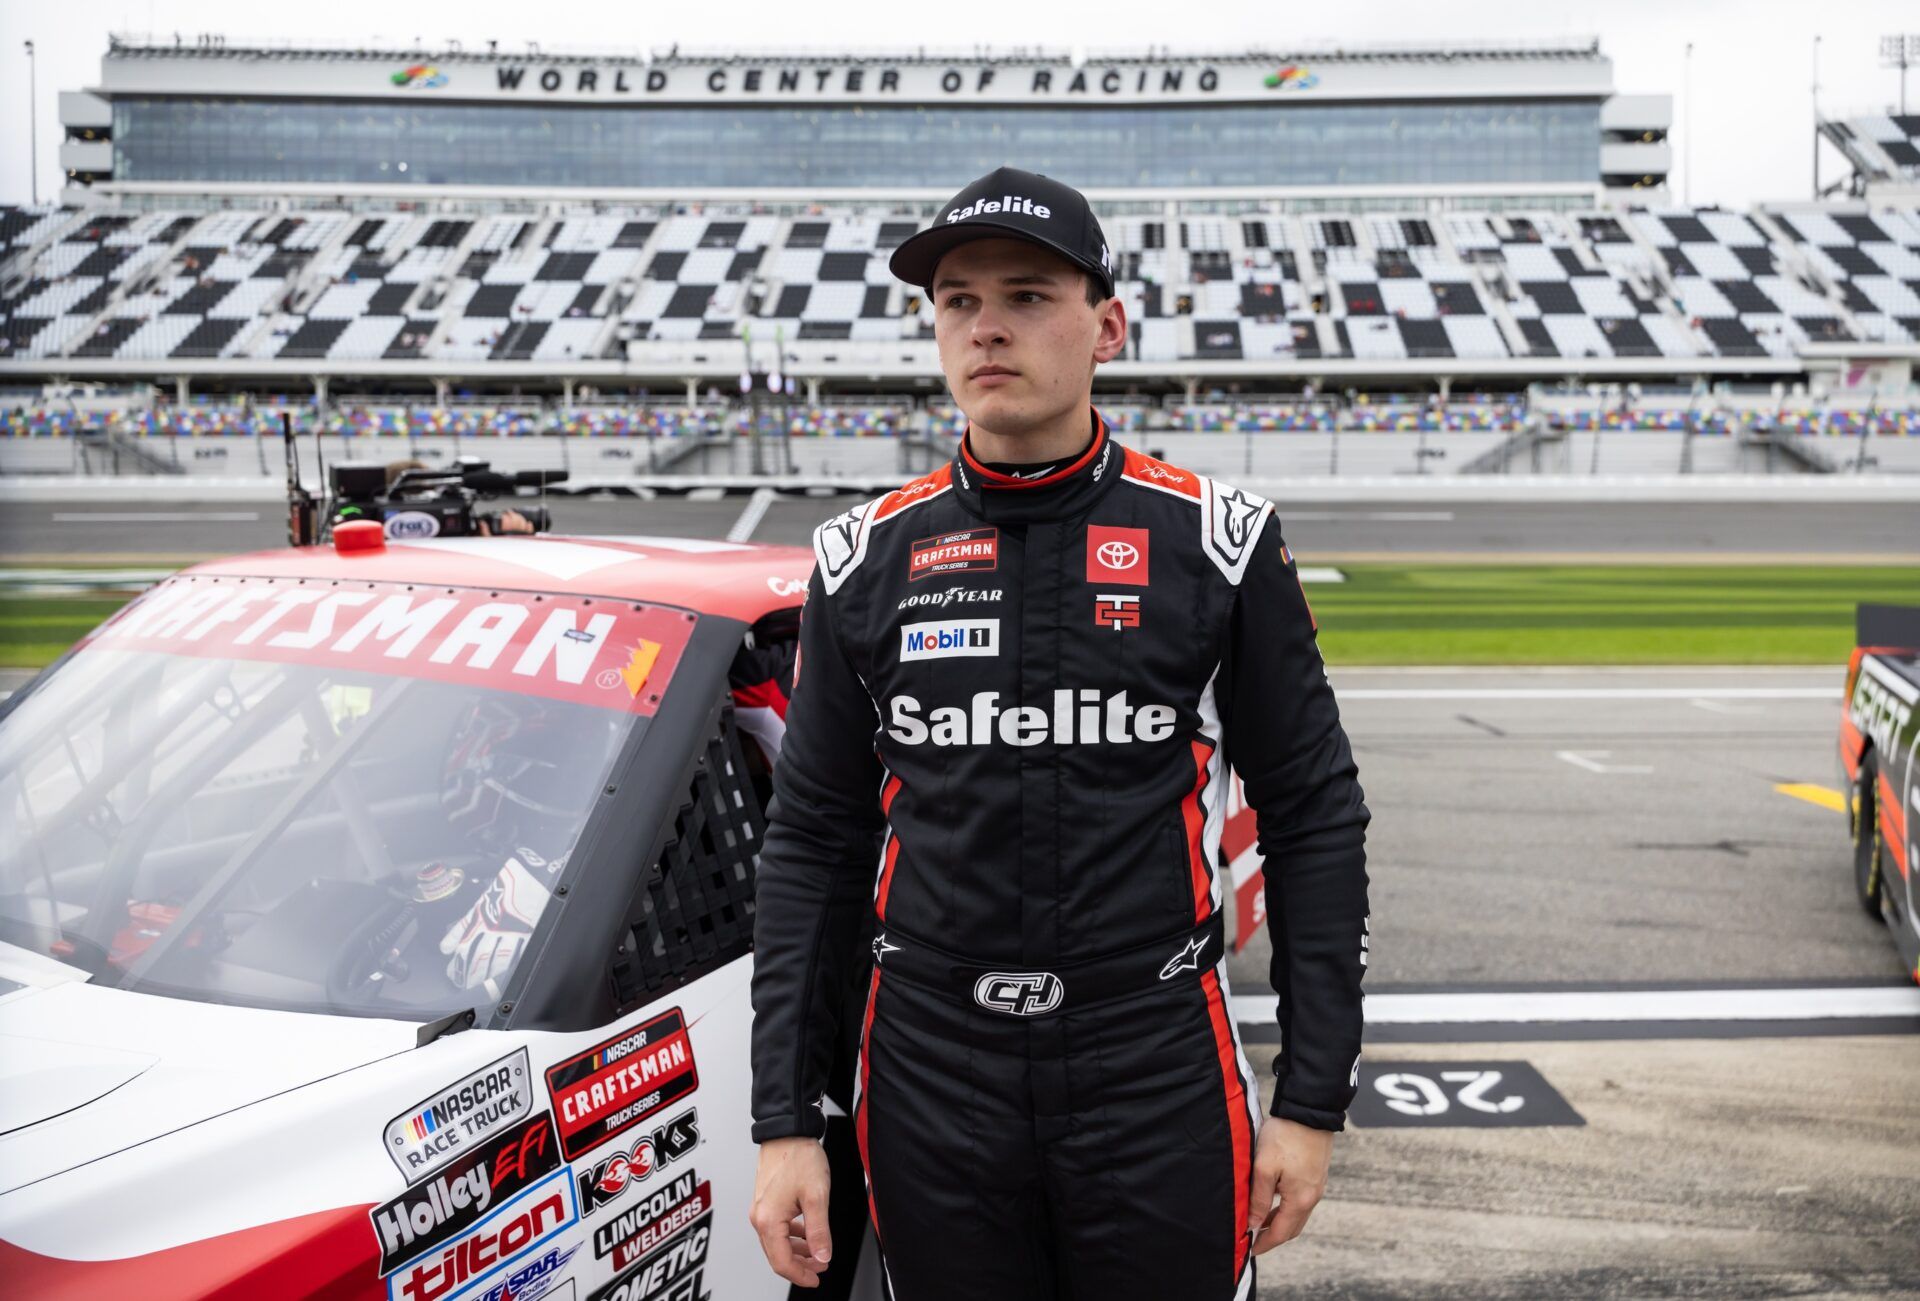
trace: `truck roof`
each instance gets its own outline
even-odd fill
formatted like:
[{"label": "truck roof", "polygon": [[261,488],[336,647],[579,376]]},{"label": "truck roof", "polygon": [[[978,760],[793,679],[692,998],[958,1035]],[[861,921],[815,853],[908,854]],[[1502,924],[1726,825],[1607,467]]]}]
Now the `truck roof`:
[{"label": "truck roof", "polygon": [[1856,646],[1887,650],[1896,649],[1920,651],[1920,606],[1862,603],[1856,606]]},{"label": "truck roof", "polygon": [[204,562],[183,572],[204,575],[376,581],[588,595],[669,605],[750,623],[778,609],[790,608],[801,602],[814,557],[808,548],[667,537],[590,537],[541,535],[481,538],[438,538],[389,542],[377,550],[343,553],[330,546],[265,550]]}]

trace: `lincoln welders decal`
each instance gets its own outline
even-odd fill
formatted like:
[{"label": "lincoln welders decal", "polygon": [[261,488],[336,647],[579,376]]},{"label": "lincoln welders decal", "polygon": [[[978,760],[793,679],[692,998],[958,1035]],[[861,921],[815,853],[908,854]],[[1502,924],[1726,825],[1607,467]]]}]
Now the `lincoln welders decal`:
[{"label": "lincoln welders decal", "polygon": [[676,1007],[548,1069],[546,1075],[565,1158],[570,1161],[695,1091],[699,1080],[682,1012]]},{"label": "lincoln welders decal", "polygon": [[712,1209],[711,1184],[690,1171],[655,1189],[595,1230],[593,1240],[596,1257],[612,1256],[615,1271],[624,1271]]},{"label": "lincoln welders decal", "polygon": [[712,1214],[703,1215],[681,1234],[665,1242],[631,1268],[591,1295],[588,1301],[708,1301],[710,1294],[704,1283],[704,1269],[710,1245]]}]

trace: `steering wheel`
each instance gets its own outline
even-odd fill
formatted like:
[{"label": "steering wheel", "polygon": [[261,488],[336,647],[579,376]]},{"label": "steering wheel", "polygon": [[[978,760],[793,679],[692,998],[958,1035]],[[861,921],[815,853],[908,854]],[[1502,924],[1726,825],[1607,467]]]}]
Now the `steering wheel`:
[{"label": "steering wheel", "polygon": [[337,1005],[380,1000],[390,982],[386,979],[385,962],[388,953],[414,919],[415,905],[408,901],[389,898],[353,928],[328,968],[325,980],[325,992],[329,1003]]}]

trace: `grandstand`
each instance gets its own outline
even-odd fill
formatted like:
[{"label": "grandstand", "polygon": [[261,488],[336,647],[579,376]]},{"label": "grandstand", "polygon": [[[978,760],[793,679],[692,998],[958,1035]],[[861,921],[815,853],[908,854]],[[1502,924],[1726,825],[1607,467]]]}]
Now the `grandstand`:
[{"label": "grandstand", "polygon": [[1832,187],[1834,193],[1843,189],[1856,197],[1867,197],[1886,202],[1920,202],[1920,115],[1888,112],[1820,119],[1817,133],[1839,151],[1852,170]]},{"label": "grandstand", "polygon": [[[114,40],[98,86],[62,97],[70,185],[57,205],[0,210],[0,434],[130,441],[277,433],[280,413],[331,437],[461,438],[526,435],[722,439],[741,433],[943,436],[964,420],[943,403],[929,303],[887,273],[886,257],[965,178],[1008,160],[1081,184],[1102,215],[1133,334],[1124,355],[1098,372],[1096,397],[1123,426],[1157,432],[1475,436],[1438,467],[1420,446],[1411,472],[1512,466],[1539,439],[1637,429],[1682,438],[1890,437],[1920,431],[1911,374],[1920,353],[1920,201],[1853,200],[1728,211],[1674,205],[1665,191],[1667,99],[1613,93],[1610,64],[1592,43],[1309,51],[867,56],[326,50]],[[1790,455],[1788,468],[1904,467],[1900,453]],[[31,468],[8,450],[0,472]]]},{"label": "grandstand", "polygon": [[[12,369],[78,375],[496,376],[537,372],[659,381],[730,378],[742,368],[742,334],[785,346],[793,370],[921,377],[934,367],[931,304],[887,273],[887,252],[929,216],[925,209],[850,207],[792,216],[730,205],[547,207],[529,214],[410,212],[370,201],[337,209],[265,204],[208,211],[104,205],[0,210],[0,351]],[[1801,374],[1825,359],[1920,341],[1920,209],[1830,208],[1743,213],[1663,207],[1521,212],[1453,210],[1417,218],[1349,210],[1306,216],[1246,205],[1230,215],[1175,206],[1165,215],[1106,218],[1134,334],[1129,351],[1106,373],[1115,380],[1216,376],[1455,376]]]}]

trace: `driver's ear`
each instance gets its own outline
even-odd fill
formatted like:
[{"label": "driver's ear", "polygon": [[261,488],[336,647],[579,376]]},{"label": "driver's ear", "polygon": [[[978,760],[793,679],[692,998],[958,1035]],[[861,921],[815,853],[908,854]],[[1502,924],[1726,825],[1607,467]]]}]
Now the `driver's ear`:
[{"label": "driver's ear", "polygon": [[1119,356],[1126,346],[1128,335],[1128,327],[1124,302],[1117,293],[1108,298],[1096,309],[1101,315],[1093,354],[1096,364],[1104,364]]}]

